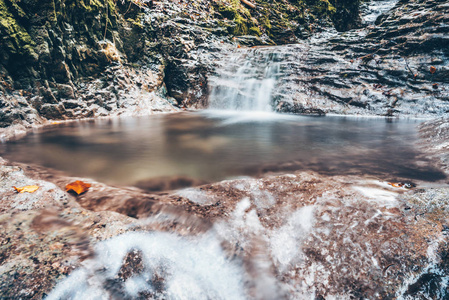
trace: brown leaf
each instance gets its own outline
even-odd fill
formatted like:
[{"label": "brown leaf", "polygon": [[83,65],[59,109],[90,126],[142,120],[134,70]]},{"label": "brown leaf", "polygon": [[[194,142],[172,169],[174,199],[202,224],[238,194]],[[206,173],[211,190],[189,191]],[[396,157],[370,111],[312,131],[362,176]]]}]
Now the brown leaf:
[{"label": "brown leaf", "polygon": [[92,185],[78,180],[77,181],[70,183],[66,185],[66,191],[68,192],[72,191],[77,194],[79,195],[87,191],[91,186]]},{"label": "brown leaf", "polygon": [[430,69],[430,73],[433,74],[436,72],[436,68],[433,66],[431,66]]},{"label": "brown leaf", "polygon": [[35,185],[29,185],[31,186],[17,187],[13,186],[14,189],[19,193],[23,193],[27,192],[29,193],[33,193],[40,187]]}]

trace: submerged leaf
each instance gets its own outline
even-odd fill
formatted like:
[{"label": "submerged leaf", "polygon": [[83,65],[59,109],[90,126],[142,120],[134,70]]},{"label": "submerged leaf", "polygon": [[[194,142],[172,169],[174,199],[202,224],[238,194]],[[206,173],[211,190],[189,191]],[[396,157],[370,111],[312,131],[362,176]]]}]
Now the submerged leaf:
[{"label": "submerged leaf", "polygon": [[66,185],[66,191],[68,192],[72,191],[79,195],[87,191],[91,186],[92,185],[78,180],[77,181],[70,183]]},{"label": "submerged leaf", "polygon": [[430,68],[430,73],[433,74],[436,72],[436,67],[432,66]]},{"label": "submerged leaf", "polygon": [[33,193],[40,187],[35,185],[29,185],[31,186],[17,187],[13,186],[14,189],[19,193],[23,193],[27,192],[29,193]]}]

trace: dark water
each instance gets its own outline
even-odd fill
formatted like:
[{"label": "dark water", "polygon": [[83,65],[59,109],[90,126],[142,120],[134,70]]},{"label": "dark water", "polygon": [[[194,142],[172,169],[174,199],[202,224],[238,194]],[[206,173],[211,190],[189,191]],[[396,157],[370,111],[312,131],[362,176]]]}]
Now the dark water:
[{"label": "dark water", "polygon": [[422,157],[416,147],[418,120],[392,120],[369,118],[324,117],[320,118],[278,115],[267,113],[208,113],[188,113],[131,118],[107,119],[75,122],[50,126],[29,134],[24,138],[1,145],[1,154],[10,160],[38,164],[64,171],[70,175],[89,177],[112,184],[122,184],[131,185],[143,180],[181,176],[208,181],[215,181],[242,175],[257,175],[269,171],[312,170],[327,174],[367,174],[386,180],[398,179],[435,181],[444,178],[443,174]]}]

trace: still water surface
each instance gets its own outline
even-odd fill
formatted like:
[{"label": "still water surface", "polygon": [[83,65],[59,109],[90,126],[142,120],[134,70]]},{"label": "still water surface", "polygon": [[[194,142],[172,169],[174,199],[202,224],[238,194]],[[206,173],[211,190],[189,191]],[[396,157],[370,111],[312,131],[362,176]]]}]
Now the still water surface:
[{"label": "still water surface", "polygon": [[133,118],[118,118],[72,122],[49,126],[31,133],[21,139],[0,145],[1,154],[10,160],[38,164],[64,171],[69,175],[93,178],[111,184],[132,185],[139,181],[165,177],[185,176],[210,182],[245,175],[259,175],[264,172],[272,171],[310,170],[333,175],[358,174],[371,175],[383,180],[421,180],[434,181],[444,178],[443,174],[422,157],[415,145],[417,141],[417,127],[420,121],[414,120],[389,120],[378,118],[330,117],[311,117],[284,115],[260,112],[222,112],[207,111],[199,113],[184,113]]}]

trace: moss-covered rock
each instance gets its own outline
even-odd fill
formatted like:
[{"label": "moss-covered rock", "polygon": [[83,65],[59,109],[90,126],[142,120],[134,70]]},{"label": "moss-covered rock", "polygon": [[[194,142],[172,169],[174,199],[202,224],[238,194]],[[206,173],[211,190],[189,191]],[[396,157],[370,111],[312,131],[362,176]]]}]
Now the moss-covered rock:
[{"label": "moss-covered rock", "polygon": [[35,58],[35,54],[33,50],[34,43],[26,29],[21,25],[19,20],[22,20],[26,18],[24,11],[19,7],[15,1],[7,2],[4,0],[0,0],[0,35],[2,36],[2,40],[0,40],[0,50],[7,57],[11,55],[28,56]]},{"label": "moss-covered rock", "polygon": [[316,0],[274,1],[256,0],[252,1],[257,5],[255,9],[249,8],[242,4],[240,0],[220,0],[215,3],[215,9],[226,22],[230,23],[228,33],[235,36],[250,35],[259,36],[266,33],[268,36],[279,44],[295,42],[295,37],[302,38],[309,35],[305,31],[310,31],[314,28],[335,24],[337,30],[347,30],[353,28],[359,24],[359,0]]}]

